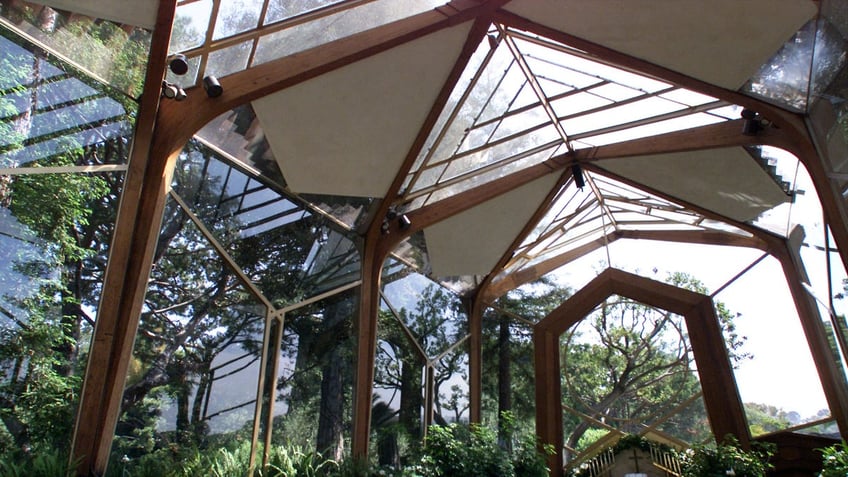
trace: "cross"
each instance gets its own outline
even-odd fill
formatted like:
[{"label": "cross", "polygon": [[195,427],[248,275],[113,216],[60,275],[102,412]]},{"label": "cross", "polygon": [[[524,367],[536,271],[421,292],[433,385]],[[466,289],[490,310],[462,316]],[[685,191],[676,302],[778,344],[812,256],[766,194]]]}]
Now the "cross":
[{"label": "cross", "polygon": [[637,455],[637,450],[638,449],[634,448],[632,449],[633,453],[633,457],[628,458],[634,461],[635,471],[636,473],[640,473],[639,464],[639,460],[643,458],[643,457],[638,454]]}]

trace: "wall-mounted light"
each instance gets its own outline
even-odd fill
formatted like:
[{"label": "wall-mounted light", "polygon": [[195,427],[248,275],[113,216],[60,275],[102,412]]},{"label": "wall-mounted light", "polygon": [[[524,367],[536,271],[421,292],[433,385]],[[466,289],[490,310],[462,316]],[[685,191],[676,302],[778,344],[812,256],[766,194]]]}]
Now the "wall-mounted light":
[{"label": "wall-mounted light", "polygon": [[223,88],[218,80],[215,76],[209,76],[204,77],[203,81],[203,85],[205,90],[208,97],[212,98],[221,96],[223,92]]},{"label": "wall-mounted light", "polygon": [[762,125],[760,120],[759,120],[755,111],[748,109],[743,109],[740,116],[744,119],[743,125],[742,134],[748,136],[755,136],[762,129]]},{"label": "wall-mounted light", "polygon": [[174,54],[169,60],[169,68],[174,74],[179,75],[185,75],[188,71],[189,68],[186,56],[182,54]]},{"label": "wall-mounted light", "polygon": [[187,95],[183,88],[182,88],[177,85],[170,83],[166,81],[163,81],[162,86],[162,96],[166,98],[171,99],[178,101],[181,101],[187,98]]},{"label": "wall-mounted light", "polygon": [[398,222],[400,230],[406,230],[410,228],[412,224],[410,220],[406,214],[401,214],[398,218]]},{"label": "wall-mounted light", "polygon": [[572,175],[576,186],[581,190],[585,187],[585,180],[583,175],[582,168],[580,164],[574,163],[571,168]]}]

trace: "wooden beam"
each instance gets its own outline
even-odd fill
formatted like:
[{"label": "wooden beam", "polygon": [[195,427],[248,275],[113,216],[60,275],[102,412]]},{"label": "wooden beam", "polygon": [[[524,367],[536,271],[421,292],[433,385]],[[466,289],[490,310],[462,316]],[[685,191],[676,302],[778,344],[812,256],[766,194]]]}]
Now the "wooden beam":
[{"label": "wooden beam", "polygon": [[171,145],[170,149],[179,149],[201,128],[215,118],[237,107],[276,92],[430,34],[488,14],[505,1],[501,0],[494,1],[455,0],[441,7],[333,41],[328,43],[219,78],[224,93],[217,98],[208,98],[202,88],[197,87],[186,89],[188,97],[179,103],[169,101],[160,120],[166,128],[167,136],[164,140]]},{"label": "wooden beam", "polygon": [[788,240],[773,244],[772,253],[781,263],[813,360],[832,416],[837,423],[842,439],[848,439],[848,390],[842,370],[832,353],[829,340],[817,304],[804,285],[809,281],[800,253],[800,248],[804,233],[802,228],[798,227],[792,231]]},{"label": "wooden beam", "polygon": [[543,328],[535,327],[533,333],[535,385],[536,422],[536,432],[542,444],[554,446],[555,453],[547,456],[547,463],[552,477],[561,477],[563,473],[563,460],[562,451],[564,443],[563,432],[563,421],[561,403],[562,384],[561,383],[559,345],[559,336]]},{"label": "wooden beam", "polygon": [[[382,223],[390,205],[390,200],[385,200],[376,207],[373,218],[366,231],[362,256],[363,271],[357,334],[357,358],[355,379],[352,442],[352,453],[355,458],[367,459],[370,436],[371,398],[373,389],[377,326],[380,298],[379,293],[383,262],[390,252],[408,235],[405,230],[401,230],[397,221],[391,221],[389,230],[383,230]],[[489,23],[488,19],[476,19],[454,66],[451,71],[424,122],[389,190],[386,197],[395,197],[402,185],[405,177],[423,147],[431,130],[438,120],[440,113],[478,45],[484,39]],[[494,8],[494,4],[485,4],[490,8]],[[476,2],[460,2],[467,4]]]},{"label": "wooden beam", "polygon": [[150,267],[149,266],[158,233],[168,176],[163,174],[165,158],[157,162],[150,157],[159,105],[159,100],[177,0],[161,0],[151,45],[142,102],[139,109],[128,169],[119,206],[113,238],[88,360],[72,442],[71,462],[78,462],[77,475],[101,475],[105,473],[114,430],[120,411],[120,404]]},{"label": "wooden beam", "polygon": [[704,403],[716,443],[721,443],[727,435],[735,437],[744,450],[749,448],[751,439],[746,416],[735,379],[732,365],[729,358],[726,345],[712,300],[705,295],[700,302],[684,317],[701,385]]},{"label": "wooden beam", "polygon": [[[705,295],[623,271],[610,268],[606,270],[534,326],[537,414],[537,431],[544,442],[558,444],[557,453],[549,461],[552,476],[562,476],[562,450],[563,436],[561,410],[559,406],[561,399],[559,337],[574,325],[581,321],[599,304],[608,297],[615,294],[682,315],[685,321],[700,379],[712,431],[718,442],[727,434],[735,436],[743,446],[748,447],[750,439],[744,412],[718,319],[711,298]],[[560,420],[558,426],[550,427],[557,417],[557,412]],[[555,411],[552,403],[556,403]]]},{"label": "wooden beam", "polygon": [[835,181],[828,177],[828,168],[824,162],[825,153],[819,154],[814,141],[807,128],[803,115],[791,112],[769,103],[738,92],[725,89],[646,61],[534,22],[505,10],[498,10],[494,15],[495,20],[518,29],[534,33],[558,42],[577,48],[606,62],[624,69],[648,75],[684,88],[754,110],[770,121],[774,125],[763,132],[778,131],[782,137],[778,142],[770,139],[768,145],[784,149],[796,155],[806,168],[816,186],[816,190],[840,253],[844,267],[848,271],[848,208]]}]

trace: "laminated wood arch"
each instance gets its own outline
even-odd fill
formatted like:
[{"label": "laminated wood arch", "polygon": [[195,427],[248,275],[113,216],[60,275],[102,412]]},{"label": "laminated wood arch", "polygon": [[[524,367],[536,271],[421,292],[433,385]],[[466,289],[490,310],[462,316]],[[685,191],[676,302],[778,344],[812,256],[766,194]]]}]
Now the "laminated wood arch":
[{"label": "laminated wood arch", "polygon": [[[720,439],[729,434],[734,435],[744,447],[749,445],[750,437],[744,412],[712,300],[708,296],[619,270],[607,269],[586,286],[549,314],[534,327],[536,390],[537,432],[543,442],[553,444],[556,449],[562,449],[563,443],[559,346],[559,337],[573,325],[579,322],[607,297],[615,294],[666,310],[683,316],[688,330],[694,357],[699,372],[705,405],[714,437]],[[563,475],[563,461],[561,452],[557,452],[548,458],[553,477]]]}]

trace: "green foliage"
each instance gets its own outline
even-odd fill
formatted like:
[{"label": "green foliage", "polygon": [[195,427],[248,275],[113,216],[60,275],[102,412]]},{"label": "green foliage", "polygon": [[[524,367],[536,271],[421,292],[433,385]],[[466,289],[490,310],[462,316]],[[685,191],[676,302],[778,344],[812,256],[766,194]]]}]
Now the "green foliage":
[{"label": "green foliage", "polygon": [[45,449],[35,453],[23,455],[6,454],[0,457],[0,475],[7,477],[69,477],[74,475],[74,467],[70,466],[67,453],[51,449]]},{"label": "green foliage", "polygon": [[843,440],[841,443],[826,447],[820,450],[823,456],[821,477],[845,477],[848,473],[848,444]]},{"label": "green foliage", "polygon": [[498,446],[496,433],[490,429],[479,425],[464,426],[457,424],[446,426],[430,426],[421,462],[426,477],[440,477],[507,476],[514,475],[514,469],[508,453]]},{"label": "green foliage", "polygon": [[750,451],[741,449],[738,442],[735,438],[728,436],[723,443],[715,447],[705,446],[697,446],[681,455],[682,477],[723,477],[727,476],[744,477],[764,477],[767,470],[773,466],[767,461],[774,453],[774,446],[769,444],[753,443]]}]

